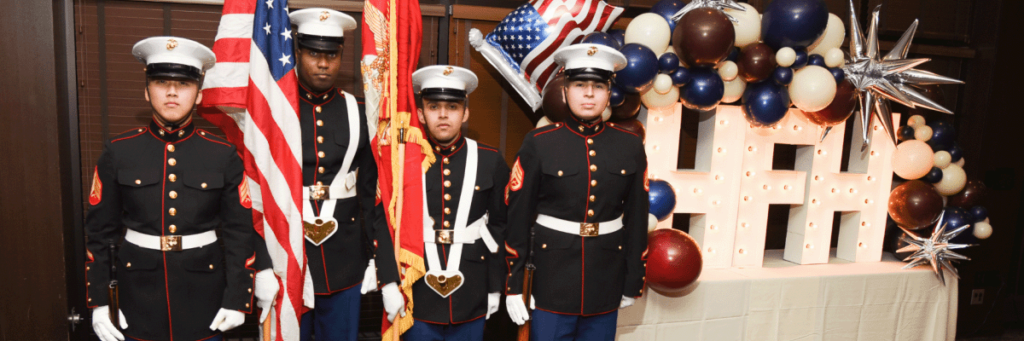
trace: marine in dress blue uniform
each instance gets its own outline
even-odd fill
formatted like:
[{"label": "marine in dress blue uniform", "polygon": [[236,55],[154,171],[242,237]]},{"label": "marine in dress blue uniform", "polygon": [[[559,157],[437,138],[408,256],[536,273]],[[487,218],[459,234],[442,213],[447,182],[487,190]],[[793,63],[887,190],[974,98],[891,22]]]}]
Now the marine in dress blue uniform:
[{"label": "marine in dress blue uniform", "polygon": [[[235,147],[225,140],[196,127],[192,121],[192,110],[201,100],[199,89],[204,73],[215,61],[213,51],[196,42],[178,37],[152,37],[139,42],[132,48],[133,55],[146,64],[146,98],[153,106],[153,119],[148,125],[124,132],[107,141],[94,171],[85,226],[87,238],[86,284],[88,306],[94,309],[93,328],[102,340],[197,340],[220,339],[220,332],[239,326],[252,308],[255,277],[251,204],[248,187],[243,176],[243,166]],[[119,298],[118,327],[112,322],[107,288],[112,261],[118,269]],[[119,244],[115,260],[109,256],[111,244]]]},{"label": "marine in dress blue uniform", "polygon": [[[614,340],[617,309],[630,305],[643,294],[648,206],[646,173],[647,163],[642,139],[634,133],[610,123],[602,122],[599,114],[608,106],[608,92],[613,72],[622,68],[626,61],[621,53],[604,45],[580,44],[558,49],[553,58],[564,67],[566,83],[563,93],[572,112],[566,120],[530,131],[526,137],[516,159],[506,190],[509,204],[508,243],[510,248],[507,260],[510,271],[506,287],[506,303],[513,321],[522,325],[529,317],[522,295],[524,269],[531,246],[533,251],[532,262],[536,268],[532,282],[534,303],[531,327],[531,340]],[[535,235],[533,245],[528,245],[531,229]]]}]

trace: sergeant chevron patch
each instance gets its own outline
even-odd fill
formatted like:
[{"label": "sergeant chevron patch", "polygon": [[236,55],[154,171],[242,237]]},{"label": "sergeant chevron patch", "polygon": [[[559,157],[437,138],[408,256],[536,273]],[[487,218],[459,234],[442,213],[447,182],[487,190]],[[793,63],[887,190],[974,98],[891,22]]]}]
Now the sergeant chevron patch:
[{"label": "sergeant chevron patch", "polygon": [[247,179],[243,178],[243,179],[239,185],[239,190],[240,204],[244,207],[248,209],[252,209],[252,202],[249,188]]},{"label": "sergeant chevron patch", "polygon": [[89,200],[90,204],[94,206],[99,204],[102,199],[102,183],[98,175],[98,166],[94,168],[94,174],[93,181],[91,187],[90,195]]}]

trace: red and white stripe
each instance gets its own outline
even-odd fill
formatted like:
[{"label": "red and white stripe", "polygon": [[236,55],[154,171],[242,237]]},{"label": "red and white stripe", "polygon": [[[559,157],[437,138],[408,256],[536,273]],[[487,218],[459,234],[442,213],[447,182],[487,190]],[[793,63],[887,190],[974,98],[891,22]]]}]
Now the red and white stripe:
[{"label": "red and white stripe", "polygon": [[275,340],[299,340],[299,320],[306,306],[312,307],[312,284],[307,275],[301,221],[301,133],[298,114],[297,81],[295,73],[289,73],[278,81],[274,81],[267,61],[252,41],[253,24],[256,0],[226,0],[213,49],[217,57],[217,64],[206,73],[203,92],[204,99],[200,111],[202,116],[220,128],[239,149],[245,168],[245,174],[250,188],[255,229],[264,237],[282,288],[277,298],[272,331]]},{"label": "red and white stripe", "polygon": [[548,37],[545,41],[530,52],[523,60],[521,65],[531,83],[539,90],[543,89],[559,67],[551,57],[555,51],[562,47],[577,43],[583,39],[587,34],[599,31],[603,32],[610,28],[625,9],[609,5],[605,2],[598,0],[558,0],[548,1],[536,0],[531,3],[541,17],[547,19],[550,28],[560,30]]}]

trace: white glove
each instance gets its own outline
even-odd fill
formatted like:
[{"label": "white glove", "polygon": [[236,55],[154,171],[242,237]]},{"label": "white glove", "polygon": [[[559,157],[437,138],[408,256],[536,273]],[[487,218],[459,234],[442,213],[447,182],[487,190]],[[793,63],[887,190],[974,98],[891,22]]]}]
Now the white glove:
[{"label": "white glove", "polygon": [[365,295],[365,294],[378,291],[377,286],[376,268],[374,259],[370,259],[367,267],[364,273],[364,276],[361,287],[361,294]]},{"label": "white glove", "polygon": [[268,315],[272,307],[275,303],[277,294],[280,288],[276,277],[272,269],[265,269],[256,273],[255,278],[255,296],[257,299],[257,305],[262,311],[259,320],[262,323]]},{"label": "white glove", "polygon": [[499,309],[500,299],[500,293],[497,292],[493,293],[488,293],[488,300],[487,311],[485,319],[489,319],[489,317]]},{"label": "white glove", "polygon": [[383,300],[383,303],[387,316],[389,322],[393,322],[397,314],[400,314],[401,318],[406,316],[404,307],[405,303],[404,297],[396,283],[392,282],[384,286],[381,291]]},{"label": "white glove", "polygon": [[221,308],[218,312],[209,328],[213,330],[227,331],[236,327],[244,323],[245,317],[245,313],[240,311]]},{"label": "white glove", "polygon": [[620,302],[620,309],[625,308],[631,306],[635,303],[636,299],[632,297],[623,296]]},{"label": "white glove", "polygon": [[[115,327],[110,319],[108,305],[93,308],[92,324],[95,332],[100,340],[105,341],[122,341],[125,339],[122,333]],[[128,325],[122,311],[119,310],[119,317],[121,329],[126,329]]]},{"label": "white glove", "polygon": [[[526,321],[530,319],[529,310],[527,310],[525,303],[521,294],[515,295],[506,295],[506,307],[512,321],[518,325],[523,325]],[[530,309],[535,309],[535,300],[531,295],[530,302]]]}]

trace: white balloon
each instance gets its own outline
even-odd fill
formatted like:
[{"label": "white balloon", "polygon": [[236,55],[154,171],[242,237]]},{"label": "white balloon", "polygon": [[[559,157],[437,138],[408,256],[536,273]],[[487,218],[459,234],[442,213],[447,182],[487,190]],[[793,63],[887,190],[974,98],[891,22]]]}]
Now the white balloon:
[{"label": "white balloon", "polygon": [[843,52],[838,48],[832,48],[825,53],[824,58],[825,62],[828,67],[833,68],[839,67],[843,65],[845,61],[845,56]]},{"label": "white balloon", "polygon": [[740,100],[745,90],[746,82],[742,79],[737,77],[731,81],[725,81],[724,84],[725,89],[723,98],[721,103],[730,103]]},{"label": "white balloon", "polygon": [[730,15],[737,20],[733,22],[735,34],[735,39],[734,46],[741,48],[749,44],[758,42],[760,40],[761,28],[761,16],[752,5],[745,3],[739,3],[747,9],[742,11],[725,8],[725,13]]},{"label": "white balloon", "polygon": [[602,113],[601,116],[602,121],[607,121],[611,118],[612,112],[612,111],[610,106],[606,106],[606,107]]},{"label": "white balloon", "polygon": [[800,69],[794,73],[792,82],[789,87],[789,93],[793,104],[798,108],[806,112],[814,112],[819,111],[827,107],[835,97],[837,86],[835,79],[829,71],[822,67],[814,65],[810,65]]},{"label": "white balloon", "polygon": [[934,166],[943,169],[947,167],[951,164],[951,156],[948,151],[940,151],[934,153]]},{"label": "white balloon", "polygon": [[933,131],[928,125],[922,125],[915,128],[914,136],[916,140],[927,142],[932,137]]},{"label": "white balloon", "polygon": [[718,67],[718,72],[722,79],[727,82],[732,80],[736,78],[738,74],[738,67],[736,63],[732,61],[727,60],[720,63]]},{"label": "white balloon", "polygon": [[826,52],[833,48],[837,48],[841,46],[845,39],[846,29],[842,19],[840,19],[837,15],[830,13],[829,18],[825,32],[822,35],[818,40],[807,48],[808,55],[815,54],[825,55]]},{"label": "white balloon", "polygon": [[934,184],[937,191],[940,195],[947,196],[953,195],[960,192],[964,188],[966,181],[966,174],[961,167],[954,165],[950,165],[942,170],[943,177],[939,182]]},{"label": "white balloon", "polygon": [[649,213],[648,225],[647,228],[648,232],[650,232],[656,229],[658,222],[658,218],[654,215]]},{"label": "white balloon", "polygon": [[670,43],[665,50],[659,54],[658,55],[659,59],[663,54],[668,53],[672,53],[678,56],[678,54],[674,49],[674,48]]},{"label": "white balloon", "polygon": [[655,79],[653,85],[653,90],[660,94],[667,94],[673,86],[673,82],[671,77],[667,74],[658,74]]},{"label": "white balloon", "polygon": [[656,91],[652,90],[646,92],[642,94],[641,99],[642,102],[648,109],[665,108],[670,106],[679,101],[679,88],[672,85],[666,94],[660,94]]},{"label": "white balloon", "polygon": [[624,39],[624,44],[637,43],[648,47],[654,51],[664,51],[671,42],[671,31],[667,22],[661,15],[649,12],[639,15],[631,21],[625,30]]},{"label": "white balloon", "polygon": [[958,161],[951,163],[955,165],[956,165],[962,168],[963,167],[965,163],[965,159],[963,157]]},{"label": "white balloon", "polygon": [[990,237],[993,231],[992,227],[989,223],[985,222],[975,222],[973,229],[973,234],[976,238],[984,240]]},{"label": "white balloon", "polygon": [[782,47],[776,54],[776,60],[777,64],[781,67],[788,67],[792,66],[795,62],[796,58],[796,54],[795,50],[789,47]]},{"label": "white balloon", "polygon": [[926,124],[926,122],[923,116],[919,115],[912,115],[908,120],[907,125],[916,128],[918,127]]},{"label": "white balloon", "polygon": [[553,123],[550,119],[545,116],[542,116],[538,121],[536,125],[536,128],[538,128],[549,125]]}]

